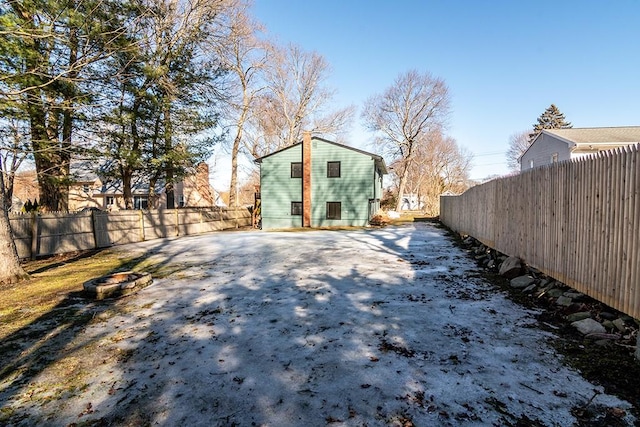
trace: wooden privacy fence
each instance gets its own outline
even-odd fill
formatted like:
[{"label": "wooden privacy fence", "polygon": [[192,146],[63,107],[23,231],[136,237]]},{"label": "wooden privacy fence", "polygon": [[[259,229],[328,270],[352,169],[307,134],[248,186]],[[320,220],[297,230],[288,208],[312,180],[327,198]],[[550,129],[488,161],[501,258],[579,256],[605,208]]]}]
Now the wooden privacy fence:
[{"label": "wooden privacy fence", "polygon": [[454,231],[472,236],[486,245],[506,254],[518,257],[548,275],[634,318],[640,317],[640,145],[610,151],[600,152],[589,157],[551,165],[493,181],[471,188],[460,196],[441,196],[440,220]]},{"label": "wooden privacy fence", "polygon": [[10,222],[19,257],[26,258],[99,248],[160,238],[194,234],[247,226],[251,225],[251,215],[248,209],[240,208],[236,210],[223,208],[182,208],[150,211],[135,210],[108,212],[96,211],[73,213],[9,214]]}]

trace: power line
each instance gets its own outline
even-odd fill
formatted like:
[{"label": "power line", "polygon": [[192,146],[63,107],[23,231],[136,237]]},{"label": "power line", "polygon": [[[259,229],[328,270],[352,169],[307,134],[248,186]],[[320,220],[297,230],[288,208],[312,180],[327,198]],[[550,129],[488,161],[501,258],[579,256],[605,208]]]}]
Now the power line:
[{"label": "power line", "polygon": [[474,166],[487,166],[500,165],[504,165],[507,163],[505,162],[500,162],[496,163],[487,163],[475,164],[474,162]]},{"label": "power line", "polygon": [[488,152],[475,154],[474,152],[474,157],[479,157],[492,156],[499,155],[503,155],[507,154],[503,151],[498,151],[494,152]]}]

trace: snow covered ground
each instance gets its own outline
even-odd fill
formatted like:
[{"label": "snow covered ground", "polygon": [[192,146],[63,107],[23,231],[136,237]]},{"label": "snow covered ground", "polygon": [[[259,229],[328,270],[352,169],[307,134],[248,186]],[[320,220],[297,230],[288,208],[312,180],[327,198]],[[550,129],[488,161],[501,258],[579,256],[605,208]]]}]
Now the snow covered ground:
[{"label": "snow covered ground", "polygon": [[[152,253],[164,276],[133,296],[87,307],[92,318],[54,357],[49,366],[24,385],[19,376],[0,385],[0,404],[16,425],[151,425],[174,426],[356,426],[515,425],[518,421],[535,420],[547,426],[572,426],[572,408],[597,407],[621,412],[631,405],[608,395],[562,363],[546,341],[551,335],[539,328],[534,313],[512,303],[479,276],[475,265],[451,242],[444,231],[426,223],[369,230],[288,232],[227,232],[123,246],[119,250],[130,253]],[[629,414],[624,420],[632,426],[633,420]]]}]

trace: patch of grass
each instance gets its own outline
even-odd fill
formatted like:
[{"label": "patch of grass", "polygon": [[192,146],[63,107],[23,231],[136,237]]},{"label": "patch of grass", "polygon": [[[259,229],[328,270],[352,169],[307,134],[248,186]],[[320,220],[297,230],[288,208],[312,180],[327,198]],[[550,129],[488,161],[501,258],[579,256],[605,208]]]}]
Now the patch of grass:
[{"label": "patch of grass", "polygon": [[122,253],[106,250],[90,252],[86,255],[67,258],[61,257],[55,257],[27,262],[23,266],[30,276],[29,280],[7,286],[0,286],[3,298],[0,299],[0,340],[29,324],[42,315],[49,312],[73,293],[83,292],[83,283],[91,279],[119,270],[135,269],[141,272],[152,267],[146,256],[136,258],[132,256],[123,258]]},{"label": "patch of grass", "polygon": [[396,225],[409,223],[416,222],[429,222],[434,224],[439,222],[437,217],[431,217],[427,216],[421,212],[417,211],[409,211],[407,212],[401,212],[399,218],[391,219],[390,224]]}]

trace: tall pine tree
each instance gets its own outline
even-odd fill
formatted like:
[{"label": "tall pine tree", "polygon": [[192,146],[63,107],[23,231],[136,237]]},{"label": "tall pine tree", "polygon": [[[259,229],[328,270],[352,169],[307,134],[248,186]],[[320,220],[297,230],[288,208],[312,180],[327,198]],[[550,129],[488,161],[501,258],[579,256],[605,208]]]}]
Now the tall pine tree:
[{"label": "tall pine tree", "polygon": [[533,126],[533,133],[529,134],[531,143],[535,137],[544,129],[563,129],[572,128],[572,124],[566,121],[564,114],[552,103],[538,118],[536,123]]}]

